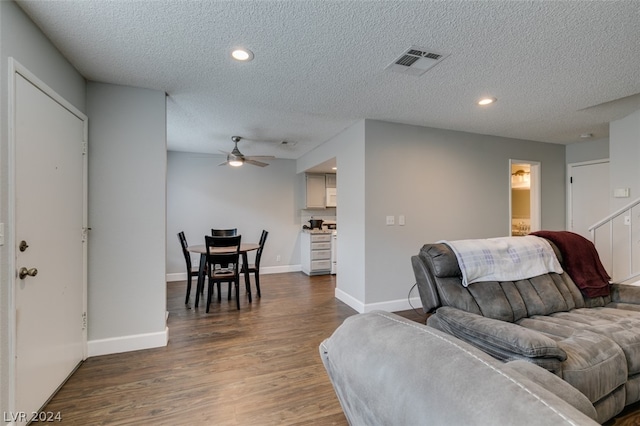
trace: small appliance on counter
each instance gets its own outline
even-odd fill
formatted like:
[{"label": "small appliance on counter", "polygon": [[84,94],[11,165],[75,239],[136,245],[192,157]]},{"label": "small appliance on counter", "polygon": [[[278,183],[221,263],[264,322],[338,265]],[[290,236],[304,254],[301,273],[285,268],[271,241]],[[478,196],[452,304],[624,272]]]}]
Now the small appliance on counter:
[{"label": "small appliance on counter", "polygon": [[308,221],[310,225],[306,228],[309,229],[317,229],[322,230],[322,226],[324,221],[321,219],[313,219],[313,217]]},{"label": "small appliance on counter", "polygon": [[337,225],[335,221],[331,220],[327,220],[323,222],[323,226],[328,230],[335,230],[337,229]]}]

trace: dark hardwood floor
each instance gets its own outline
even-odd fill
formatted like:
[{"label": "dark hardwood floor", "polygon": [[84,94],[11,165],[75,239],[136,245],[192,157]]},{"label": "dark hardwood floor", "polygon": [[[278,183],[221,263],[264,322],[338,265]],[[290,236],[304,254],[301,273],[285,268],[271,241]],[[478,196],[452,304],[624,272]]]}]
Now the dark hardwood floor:
[{"label": "dark hardwood floor", "polygon": [[[196,425],[348,425],[321,361],[318,346],[348,317],[357,312],[334,298],[335,278],[331,276],[309,277],[301,273],[266,275],[261,278],[262,297],[249,304],[244,289],[241,294],[241,311],[236,310],[235,301],[227,301],[224,285],[222,303],[213,301],[208,315],[201,304],[198,310],[184,304],[185,282],[167,283],[170,339],[168,347],[91,358],[84,362],[44,409],[49,412],[59,412],[64,425]],[[607,424],[618,426],[640,425],[640,408],[633,408]],[[407,318],[424,323],[426,317],[419,311],[409,310],[397,313]]]},{"label": "dark hardwood floor", "polygon": [[249,304],[243,289],[241,293],[241,310],[237,311],[235,301],[227,301],[225,284],[221,303],[213,301],[208,315],[203,305],[196,309],[184,305],[185,282],[167,283],[170,340],[168,347],[90,358],[84,362],[46,407],[45,411],[60,412],[64,425],[127,424],[182,425],[191,424],[242,425],[347,425],[346,420],[321,361],[318,348],[321,341],[329,336],[341,322],[356,311],[334,298],[335,278],[331,276],[309,277],[301,273],[265,275],[261,277],[262,297]]}]

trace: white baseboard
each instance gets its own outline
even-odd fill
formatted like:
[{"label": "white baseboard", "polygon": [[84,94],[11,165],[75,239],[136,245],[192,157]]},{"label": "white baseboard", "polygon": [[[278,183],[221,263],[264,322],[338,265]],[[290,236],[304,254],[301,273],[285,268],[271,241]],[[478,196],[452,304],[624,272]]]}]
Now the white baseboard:
[{"label": "white baseboard", "polygon": [[380,310],[390,312],[395,312],[413,309],[417,309],[421,311],[422,307],[422,303],[419,297],[410,298],[410,304],[408,299],[403,299],[365,304],[336,287],[335,292],[335,297],[360,313],[370,312],[376,310]]},{"label": "white baseboard", "polygon": [[422,312],[422,303],[419,297],[415,297],[410,299],[410,303],[406,298],[404,299],[388,301],[373,303],[365,305],[365,312],[370,312],[374,310],[381,310],[389,312],[395,312],[414,309],[417,309]]},{"label": "white baseboard", "polygon": [[336,298],[349,306],[355,310],[359,313],[365,312],[365,306],[362,302],[345,292],[338,288],[336,288],[334,293]]},{"label": "white baseboard", "polygon": [[166,326],[164,331],[160,332],[135,335],[88,341],[88,357],[89,357],[126,352],[167,346],[169,338],[169,330]]},{"label": "white baseboard", "polygon": [[[301,265],[282,265],[284,266],[279,266],[261,267],[260,272],[262,275],[269,274],[282,273],[297,272],[301,271]],[[187,281],[187,276],[185,271],[181,273],[170,273],[166,274],[166,282],[183,281]]]}]

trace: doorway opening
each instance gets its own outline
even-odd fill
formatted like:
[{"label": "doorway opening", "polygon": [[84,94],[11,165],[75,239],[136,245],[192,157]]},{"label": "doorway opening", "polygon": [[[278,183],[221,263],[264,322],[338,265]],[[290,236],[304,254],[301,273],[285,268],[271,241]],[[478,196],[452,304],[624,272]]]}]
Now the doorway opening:
[{"label": "doorway opening", "polygon": [[535,231],[540,230],[541,226],[540,187],[540,163],[531,161],[510,159],[509,162],[509,171],[510,169],[509,182],[509,236],[523,236]]}]

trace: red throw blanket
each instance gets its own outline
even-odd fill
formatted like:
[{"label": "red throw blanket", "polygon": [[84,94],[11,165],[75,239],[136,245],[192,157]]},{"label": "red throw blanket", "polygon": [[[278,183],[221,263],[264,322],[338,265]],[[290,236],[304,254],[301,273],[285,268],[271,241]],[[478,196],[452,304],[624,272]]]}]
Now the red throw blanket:
[{"label": "red throw blanket", "polygon": [[557,246],[561,253],[563,258],[563,267],[578,287],[586,297],[608,296],[610,293],[609,281],[610,277],[602,265],[595,247],[592,242],[578,234],[566,231],[538,231],[530,234],[550,240]]}]

